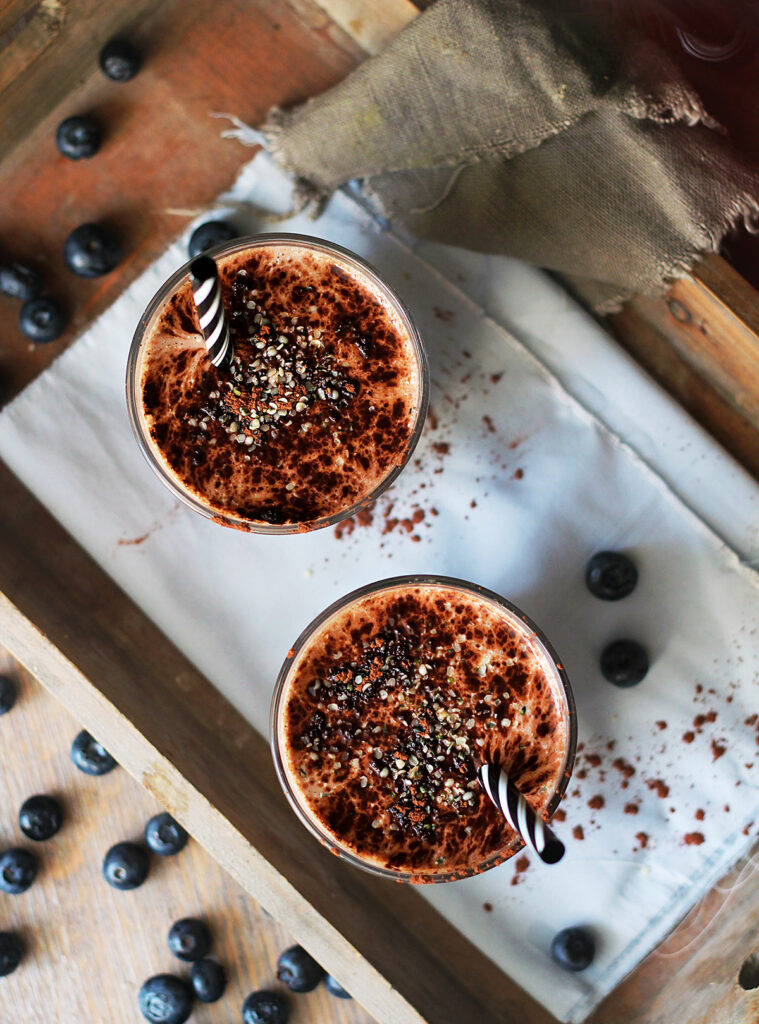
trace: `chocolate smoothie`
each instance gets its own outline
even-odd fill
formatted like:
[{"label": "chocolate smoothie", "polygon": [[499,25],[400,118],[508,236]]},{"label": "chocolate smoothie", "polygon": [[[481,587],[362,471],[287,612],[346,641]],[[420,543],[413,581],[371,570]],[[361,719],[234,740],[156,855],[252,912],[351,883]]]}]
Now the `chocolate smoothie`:
[{"label": "chocolate smoothie", "polygon": [[189,503],[226,524],[254,530],[263,525],[288,532],[327,525],[348,514],[389,482],[406,462],[420,432],[426,399],[424,355],[408,315],[387,287],[358,259],[326,243],[287,236],[261,237],[234,244],[216,257],[235,355],[229,368],[217,369],[210,363],[199,328],[187,274],[178,279],[146,325],[135,366],[138,430],[153,458]]},{"label": "chocolate smoothie", "polygon": [[476,781],[476,765],[483,762],[502,764],[538,813],[552,814],[566,785],[574,755],[575,733],[572,697],[563,671],[533,627],[492,594],[456,581],[415,578],[383,582],[325,614],[326,618],[289,654],[275,698],[272,727],[275,758],[285,790],[301,816],[329,846],[359,859],[365,866],[384,869],[415,883],[442,881],[474,874],[507,859],[523,845]]}]

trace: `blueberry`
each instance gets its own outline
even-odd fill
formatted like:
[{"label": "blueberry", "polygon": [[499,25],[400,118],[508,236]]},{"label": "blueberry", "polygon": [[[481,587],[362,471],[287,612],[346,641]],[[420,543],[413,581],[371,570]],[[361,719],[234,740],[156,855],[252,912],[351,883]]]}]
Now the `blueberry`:
[{"label": "blueberry", "polygon": [[224,969],[219,963],[208,959],[201,959],[194,962],[191,971],[191,981],[195,996],[200,1001],[206,1003],[213,1003],[220,999],[226,989],[226,977]]},{"label": "blueberry", "polygon": [[592,935],[585,929],[580,927],[569,927],[559,932],[555,935],[551,945],[551,954],[555,962],[563,969],[576,972],[584,970],[592,963],[595,953],[595,942]]},{"label": "blueberry", "polygon": [[188,832],[165,811],[149,819],[145,829],[145,839],[148,846],[154,853],[163,856],[169,856],[179,853],[185,846],[188,839]]},{"label": "blueberry", "polygon": [[102,225],[94,223],[86,223],[71,231],[64,244],[64,259],[67,266],[72,272],[81,277],[94,278],[111,272],[121,260],[121,247],[119,241],[111,231]]},{"label": "blueberry", "polygon": [[310,992],[318,986],[325,974],[324,970],[305,949],[300,946],[296,945],[285,950],[280,956],[277,963],[277,978],[292,991],[298,993]]},{"label": "blueberry", "polygon": [[0,931],[0,977],[6,976],[14,972],[21,962],[23,955],[23,948],[20,939],[16,934],[4,931]]},{"label": "blueberry", "polygon": [[176,922],[171,926],[168,936],[168,945],[171,952],[181,960],[189,962],[203,959],[207,954],[211,945],[211,936],[207,925],[201,920],[190,918],[185,918]]},{"label": "blueberry", "polygon": [[243,1024],[287,1024],[289,1017],[289,1005],[283,996],[273,991],[267,990],[260,990],[252,993],[246,998],[242,1008],[242,1016]]},{"label": "blueberry", "polygon": [[37,859],[31,851],[19,848],[12,848],[5,851],[0,857],[0,890],[12,894],[19,894],[24,892],[32,885],[37,873]]},{"label": "blueberry", "polygon": [[141,65],[141,55],[137,48],[131,43],[125,40],[114,39],[105,45],[101,50],[99,56],[99,65],[103,73],[109,78],[117,82],[126,82],[133,78],[137,73]]},{"label": "blueberry", "polygon": [[86,730],[82,730],[74,739],[71,750],[71,758],[74,764],[80,771],[92,776],[104,775],[117,767],[117,763],[98,741],[93,738]]},{"label": "blueberry", "polygon": [[44,297],[40,297],[26,301],[19,312],[19,325],[24,335],[37,344],[45,344],[56,340],[63,331],[65,324],[65,319],[62,309],[55,300]]},{"label": "blueberry", "polygon": [[150,978],[141,986],[139,994],[139,1008],[145,1019],[153,1024],[184,1024],[190,1015],[192,1009],[193,997],[190,987],[178,977],[168,974],[160,974]]},{"label": "blueberry", "polygon": [[19,824],[22,831],[28,838],[37,841],[43,841],[49,839],[57,833],[62,825],[63,815],[60,803],[54,797],[47,795],[37,795],[29,798],[24,802],[19,812]]},{"label": "blueberry", "polygon": [[32,267],[18,262],[12,262],[5,264],[0,264],[0,292],[10,297],[26,302],[38,296],[41,290],[42,282],[39,272]]},{"label": "blueberry", "polygon": [[16,687],[14,682],[9,676],[0,675],[0,715],[3,715],[12,709],[16,701],[17,695]]},{"label": "blueberry", "polygon": [[606,647],[601,654],[600,663],[601,671],[605,679],[615,685],[622,688],[631,687],[642,681],[649,669],[649,658],[645,648],[635,640],[622,639],[613,642]]},{"label": "blueberry", "polygon": [[629,595],[635,588],[638,578],[637,568],[629,557],[619,552],[603,551],[592,556],[586,567],[586,585],[593,595],[603,600],[612,601],[621,599]]},{"label": "blueberry", "polygon": [[115,845],[108,850],[103,861],[102,870],[103,875],[110,885],[119,890],[131,890],[140,886],[147,878],[149,871],[149,855],[143,847],[130,842],[122,842]]},{"label": "blueberry", "polygon": [[334,996],[341,999],[350,999],[353,997],[330,975],[326,975],[324,979],[325,988]]},{"label": "blueberry", "polygon": [[56,132],[56,144],[59,151],[62,155],[72,160],[86,159],[95,155],[100,148],[101,140],[100,130],[97,124],[90,116],[72,116],[62,121]]},{"label": "blueberry", "polygon": [[211,247],[234,239],[239,237],[239,231],[226,221],[209,221],[202,224],[193,231],[188,244],[189,257],[193,259]]}]

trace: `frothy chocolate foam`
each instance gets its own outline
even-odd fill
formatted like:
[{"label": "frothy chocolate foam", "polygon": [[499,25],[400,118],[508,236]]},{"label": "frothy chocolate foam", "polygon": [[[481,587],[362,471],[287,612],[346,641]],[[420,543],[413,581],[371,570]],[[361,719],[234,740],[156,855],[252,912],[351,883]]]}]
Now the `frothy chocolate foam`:
[{"label": "frothy chocolate foam", "polygon": [[303,528],[354,505],[372,492],[406,458],[421,398],[421,385],[412,341],[397,310],[358,269],[342,258],[312,249],[305,243],[255,246],[217,261],[236,356],[229,370],[216,370],[209,361],[197,322],[188,281],[165,304],[146,338],[142,360],[142,419],[154,451],[180,485],[213,512],[232,517],[241,525],[261,523],[292,524]]},{"label": "frothy chocolate foam", "polygon": [[559,784],[568,760],[568,710],[562,683],[548,654],[523,621],[488,600],[443,584],[400,585],[370,594],[333,615],[297,656],[288,679],[278,737],[287,776],[305,812],[344,849],[371,863],[407,873],[417,882],[468,875],[512,855],[522,845],[483,791],[475,776],[477,763],[501,763],[538,813],[545,809]]}]

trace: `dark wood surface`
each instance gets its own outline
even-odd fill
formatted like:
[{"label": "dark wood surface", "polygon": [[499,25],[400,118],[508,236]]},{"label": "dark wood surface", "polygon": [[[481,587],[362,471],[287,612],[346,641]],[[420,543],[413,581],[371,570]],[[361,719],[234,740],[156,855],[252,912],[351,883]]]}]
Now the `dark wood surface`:
[{"label": "dark wood surface", "polygon": [[[229,975],[225,997],[213,1005],[196,1004],[191,1020],[200,1024],[225,1024],[239,1020],[242,1002],[253,989],[268,988],[286,992],[276,981],[276,960],[282,950],[297,941],[269,916],[194,840],[175,858],[153,857],[148,881],[133,893],[112,891],[101,876],[101,859],[112,844],[123,840],[140,841],[146,821],[161,809],[160,804],[121,768],[97,779],[84,775],[71,764],[69,746],[81,726],[54,697],[4,653],[0,653],[0,670],[18,683],[19,699],[13,711],[0,718],[0,850],[14,844],[34,849],[41,868],[33,887],[19,897],[0,893],[0,928],[17,932],[26,944],[26,957],[16,973],[0,981],[0,1019],[5,1024],[85,1024],[138,1024],[137,995],[143,980],[162,971],[188,977],[190,968],[168,953],[167,935],[170,925],[181,917],[196,916],[206,921],[213,935],[211,957],[223,963]],[[371,1018],[355,1001],[336,1000],[321,987],[308,995],[290,996],[294,1023],[303,1024],[370,1024]],[[27,797],[41,792],[56,795],[64,807],[65,821],[60,833],[47,843],[32,843],[22,835],[17,823],[18,808]]]}]

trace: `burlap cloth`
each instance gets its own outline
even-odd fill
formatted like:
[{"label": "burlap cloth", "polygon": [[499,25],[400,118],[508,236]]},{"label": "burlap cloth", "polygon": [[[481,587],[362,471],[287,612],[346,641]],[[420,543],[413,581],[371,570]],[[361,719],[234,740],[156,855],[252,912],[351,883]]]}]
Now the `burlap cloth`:
[{"label": "burlap cloth", "polygon": [[759,221],[759,173],[741,158],[666,52],[644,36],[636,37],[614,15],[614,5],[591,5],[590,15],[579,16],[572,3],[541,0],[437,0],[377,57],[367,60],[342,83],[291,111],[273,110],[262,130],[270,150],[282,166],[297,177],[300,196],[319,201],[350,179],[362,179],[386,215],[422,237],[520,258],[560,273],[574,290],[598,312],[611,311],[633,293],[659,291],[667,280],[687,272],[701,253],[717,250],[724,235],[742,217],[751,227]]}]

